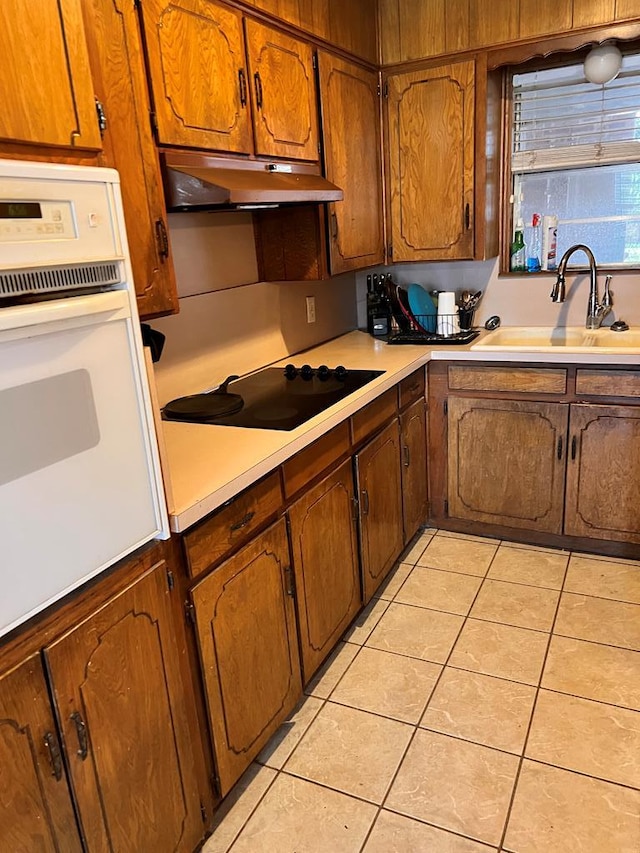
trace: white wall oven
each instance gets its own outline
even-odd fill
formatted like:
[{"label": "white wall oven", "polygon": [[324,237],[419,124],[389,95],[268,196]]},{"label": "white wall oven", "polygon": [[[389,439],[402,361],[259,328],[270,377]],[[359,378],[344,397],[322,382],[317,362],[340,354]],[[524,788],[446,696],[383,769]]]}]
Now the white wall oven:
[{"label": "white wall oven", "polygon": [[168,523],[134,293],[117,172],[107,169],[0,160],[0,636],[13,628],[153,538],[168,536]]}]

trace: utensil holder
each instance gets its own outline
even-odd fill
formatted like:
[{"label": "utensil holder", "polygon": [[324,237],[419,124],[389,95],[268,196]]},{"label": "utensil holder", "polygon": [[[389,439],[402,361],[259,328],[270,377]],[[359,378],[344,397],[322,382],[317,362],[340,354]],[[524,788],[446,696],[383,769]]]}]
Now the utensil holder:
[{"label": "utensil holder", "polygon": [[461,331],[466,331],[472,329],[474,320],[475,308],[467,309],[460,307],[458,316],[459,318],[459,326]]}]

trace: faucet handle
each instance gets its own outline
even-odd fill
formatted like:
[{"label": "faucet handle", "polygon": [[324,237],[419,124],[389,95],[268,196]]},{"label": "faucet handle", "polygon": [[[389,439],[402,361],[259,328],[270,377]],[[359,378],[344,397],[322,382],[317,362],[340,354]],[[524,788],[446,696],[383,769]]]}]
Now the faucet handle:
[{"label": "faucet handle", "polygon": [[603,299],[602,300],[602,307],[609,308],[613,305],[613,298],[612,294],[610,290],[610,284],[612,279],[612,275],[607,275],[605,279]]}]

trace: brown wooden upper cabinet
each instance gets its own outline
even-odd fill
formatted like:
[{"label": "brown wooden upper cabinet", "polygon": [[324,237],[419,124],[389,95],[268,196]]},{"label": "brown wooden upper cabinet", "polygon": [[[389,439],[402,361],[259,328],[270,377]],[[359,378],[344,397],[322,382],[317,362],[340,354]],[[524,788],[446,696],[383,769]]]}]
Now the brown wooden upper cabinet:
[{"label": "brown wooden upper cabinet", "polygon": [[171,260],[164,199],[157,149],[149,119],[150,104],[137,13],[130,0],[83,0],[83,9],[91,66],[96,93],[103,106],[107,122],[104,138],[104,157],[107,165],[115,167],[120,173],[122,198],[139,313],[143,317],[176,311],[178,305],[174,269]]},{"label": "brown wooden upper cabinet", "polygon": [[292,0],[245,0],[250,4],[265,12],[326,40],[348,51],[373,63],[377,62],[376,22],[375,4],[368,0]]},{"label": "brown wooden upper cabinet", "polygon": [[2,0],[3,25],[0,29],[0,51],[4,69],[0,77],[0,139],[22,143],[97,150],[102,147],[80,4],[80,0],[40,0],[36,7],[28,0]]},{"label": "brown wooden upper cabinet", "polygon": [[344,201],[328,204],[330,238],[329,245],[331,274],[335,274],[384,262],[382,180],[379,83],[378,75],[355,64],[322,51],[318,56],[324,145],[325,171],[328,179],[344,190]]},{"label": "brown wooden upper cabinet", "polygon": [[379,14],[380,52],[383,65],[387,65],[440,55],[454,53],[459,50],[483,48],[514,43],[521,39],[560,35],[582,28],[595,27],[640,17],[640,0],[428,0],[379,0]]},{"label": "brown wooden upper cabinet", "polygon": [[236,10],[209,0],[143,0],[142,15],[159,142],[171,145],[217,149],[229,152],[250,153],[253,147],[248,101],[248,84],[241,14]]},{"label": "brown wooden upper cabinet", "polygon": [[415,261],[474,258],[474,197],[475,83],[474,62],[466,61],[389,76],[387,80],[386,116],[388,146],[390,255],[393,261]]},{"label": "brown wooden upper cabinet", "polygon": [[314,161],[319,158],[316,93],[311,49],[309,45],[253,20],[246,19],[246,40],[241,12],[211,0],[144,0],[142,7],[151,85],[156,116],[158,141],[163,144]]},{"label": "brown wooden upper cabinet", "polygon": [[251,19],[246,19],[245,24],[254,124],[255,154],[260,155],[315,161],[319,160],[319,140],[316,85],[311,46],[288,35]]}]

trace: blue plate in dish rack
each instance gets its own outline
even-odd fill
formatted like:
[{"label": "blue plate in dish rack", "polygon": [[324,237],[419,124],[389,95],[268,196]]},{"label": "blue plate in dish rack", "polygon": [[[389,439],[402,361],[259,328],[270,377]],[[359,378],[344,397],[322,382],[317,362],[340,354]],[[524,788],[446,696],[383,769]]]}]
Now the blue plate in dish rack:
[{"label": "blue plate in dish rack", "polygon": [[427,333],[435,333],[437,325],[437,309],[429,293],[420,285],[413,283],[408,285],[408,300],[411,311],[420,327]]}]

